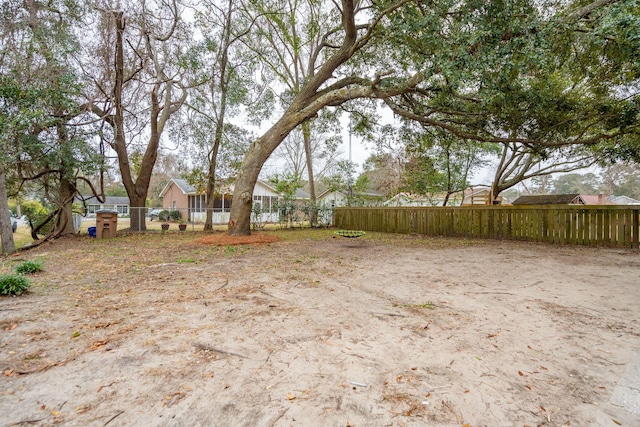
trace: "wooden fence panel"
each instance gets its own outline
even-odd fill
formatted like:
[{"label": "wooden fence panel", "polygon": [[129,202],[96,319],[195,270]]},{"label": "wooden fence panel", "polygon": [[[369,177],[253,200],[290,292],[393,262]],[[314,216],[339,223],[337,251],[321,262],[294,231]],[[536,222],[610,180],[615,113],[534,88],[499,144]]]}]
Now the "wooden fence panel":
[{"label": "wooden fence panel", "polygon": [[355,229],[395,233],[417,233],[433,236],[442,236],[536,241],[558,244],[570,244],[592,246],[621,247],[638,249],[640,244],[640,206],[620,206],[616,205],[580,206],[555,205],[551,206],[482,206],[460,207],[430,207],[336,208],[333,217],[335,226],[346,229]]}]

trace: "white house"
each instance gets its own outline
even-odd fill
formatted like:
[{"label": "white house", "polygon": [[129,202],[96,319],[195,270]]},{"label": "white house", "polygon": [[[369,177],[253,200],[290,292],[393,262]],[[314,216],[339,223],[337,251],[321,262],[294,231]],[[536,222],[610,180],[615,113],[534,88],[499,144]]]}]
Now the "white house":
[{"label": "white house", "polygon": [[116,196],[105,196],[104,202],[99,201],[94,195],[90,197],[76,197],[74,202],[83,203],[86,208],[86,215],[90,217],[95,216],[95,212],[99,210],[112,210],[117,211],[120,216],[129,216],[130,201],[128,197]]},{"label": "white house", "polygon": [[[434,206],[443,206],[446,199],[446,193],[437,193],[425,196],[423,195],[417,195],[406,193],[399,193],[383,203],[385,206],[400,207],[411,207]],[[459,205],[460,201],[459,193],[455,193],[451,195],[447,201],[447,206],[454,206]]]},{"label": "white house", "polygon": [[[347,206],[349,199],[347,192],[325,190],[316,197],[317,204],[323,204],[332,208],[336,207]],[[384,194],[376,191],[367,191],[363,192],[354,192],[353,196],[357,201],[360,204],[367,206],[379,206],[383,204]]]}]

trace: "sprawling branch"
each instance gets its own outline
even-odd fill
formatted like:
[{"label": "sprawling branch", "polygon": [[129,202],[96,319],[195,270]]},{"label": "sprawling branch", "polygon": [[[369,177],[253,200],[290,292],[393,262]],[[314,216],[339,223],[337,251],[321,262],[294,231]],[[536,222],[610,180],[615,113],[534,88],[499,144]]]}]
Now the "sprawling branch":
[{"label": "sprawling branch", "polygon": [[[576,145],[594,145],[607,140],[611,140],[620,136],[624,133],[619,130],[615,130],[608,132],[600,132],[588,137],[585,135],[588,128],[594,125],[591,123],[587,124],[582,135],[574,138],[568,138],[561,140],[549,140],[528,138],[512,137],[504,137],[488,136],[463,130],[459,127],[443,121],[422,115],[414,113],[400,106],[389,97],[384,98],[384,100],[394,113],[400,116],[423,124],[440,128],[448,131],[461,138],[474,140],[479,142],[502,143],[518,143],[530,146],[539,146],[554,147]],[[628,133],[630,128],[625,131]]]}]

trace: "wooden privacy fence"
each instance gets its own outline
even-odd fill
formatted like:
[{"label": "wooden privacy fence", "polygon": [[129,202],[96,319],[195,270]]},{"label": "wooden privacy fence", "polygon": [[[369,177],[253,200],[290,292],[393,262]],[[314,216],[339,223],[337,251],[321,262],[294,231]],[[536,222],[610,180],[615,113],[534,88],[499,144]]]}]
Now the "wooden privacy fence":
[{"label": "wooden privacy fence", "polygon": [[339,228],[398,233],[415,233],[433,236],[445,236],[521,240],[565,244],[633,248],[638,250],[640,229],[640,206],[598,205],[591,206],[579,205],[545,205],[543,206],[480,206],[458,207],[398,207],[364,208],[344,207],[336,208],[334,215],[334,225]]}]

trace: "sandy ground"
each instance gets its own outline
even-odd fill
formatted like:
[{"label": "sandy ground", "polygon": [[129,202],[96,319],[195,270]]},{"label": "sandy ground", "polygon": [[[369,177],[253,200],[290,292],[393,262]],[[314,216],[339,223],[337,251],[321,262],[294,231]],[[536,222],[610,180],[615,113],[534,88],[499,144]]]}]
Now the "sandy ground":
[{"label": "sandy ground", "polygon": [[175,240],[164,235],[161,244],[129,235],[117,244],[81,239],[47,245],[2,262],[5,269],[24,259],[43,259],[46,270],[33,278],[35,289],[25,296],[0,298],[0,425],[153,426],[640,426],[638,378],[640,345],[640,256],[637,252],[508,242],[425,239],[414,236],[394,240],[329,238],[244,246],[212,246],[187,242],[177,248]]}]

